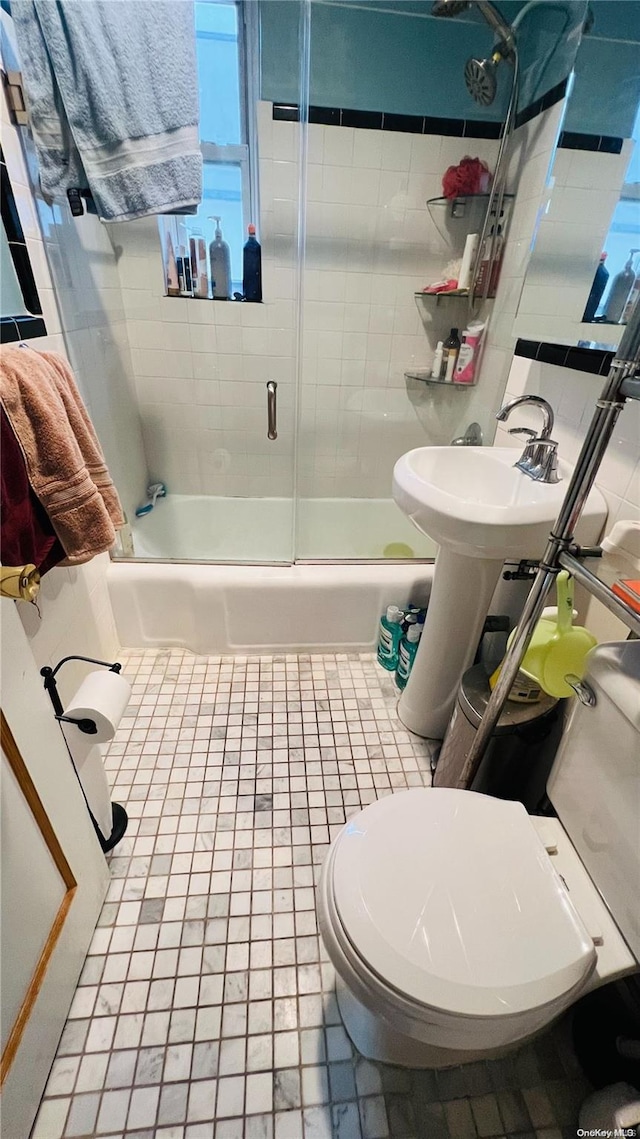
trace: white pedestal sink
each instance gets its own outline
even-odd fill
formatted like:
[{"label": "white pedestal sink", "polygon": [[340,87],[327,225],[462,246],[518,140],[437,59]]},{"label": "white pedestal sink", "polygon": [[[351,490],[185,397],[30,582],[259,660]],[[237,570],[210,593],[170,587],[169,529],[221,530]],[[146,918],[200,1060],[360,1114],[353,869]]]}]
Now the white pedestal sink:
[{"label": "white pedestal sink", "polygon": [[[451,715],[461,677],[472,662],[487,613],[505,560],[540,557],[564,496],[572,468],[561,460],[559,464],[560,483],[538,483],[513,466],[520,452],[511,448],[426,447],[412,450],[397,460],[393,476],[393,498],[418,529],[439,543],[432,591],[424,630],[409,681],[399,701],[399,716],[408,729],[427,738],[442,739]],[[605,500],[596,488],[589,497],[577,530],[577,539],[586,544],[596,544],[607,516]]]}]

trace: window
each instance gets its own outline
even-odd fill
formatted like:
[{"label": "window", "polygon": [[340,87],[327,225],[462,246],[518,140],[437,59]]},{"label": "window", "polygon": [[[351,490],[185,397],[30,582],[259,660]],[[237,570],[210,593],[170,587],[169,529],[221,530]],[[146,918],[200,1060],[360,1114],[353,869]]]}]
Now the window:
[{"label": "window", "polygon": [[187,218],[161,218],[160,227],[163,244],[169,232],[176,252],[188,247],[189,236],[204,236],[207,253],[219,218],[224,240],[229,245],[231,262],[231,294],[242,291],[242,250],[248,225],[257,215],[254,108],[256,95],[253,79],[256,33],[253,23],[257,16],[253,0],[196,0],[195,9],[199,92],[200,96],[200,130],[203,159],[203,199],[197,214]]}]

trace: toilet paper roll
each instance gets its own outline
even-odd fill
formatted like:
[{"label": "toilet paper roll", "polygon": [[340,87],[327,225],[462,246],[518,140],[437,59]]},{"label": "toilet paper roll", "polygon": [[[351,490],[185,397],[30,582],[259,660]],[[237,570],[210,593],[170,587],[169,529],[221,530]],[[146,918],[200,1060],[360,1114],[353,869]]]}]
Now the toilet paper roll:
[{"label": "toilet paper roll", "polygon": [[92,719],[97,727],[97,734],[85,737],[93,744],[103,743],[113,738],[129,701],[131,693],[131,687],[125,678],[119,674],[108,670],[91,672],[84,680],[66,708],[64,715],[76,719]]}]

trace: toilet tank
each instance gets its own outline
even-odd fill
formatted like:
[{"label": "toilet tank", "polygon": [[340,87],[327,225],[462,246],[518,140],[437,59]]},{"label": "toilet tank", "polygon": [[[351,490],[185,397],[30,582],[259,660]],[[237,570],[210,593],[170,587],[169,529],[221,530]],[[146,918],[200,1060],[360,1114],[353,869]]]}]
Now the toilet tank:
[{"label": "toilet tank", "polygon": [[576,700],[547,784],[548,794],[562,824],[609,909],[636,960],[640,958],[640,640],[599,645],[589,653],[585,680],[595,695],[595,706],[589,707]]}]

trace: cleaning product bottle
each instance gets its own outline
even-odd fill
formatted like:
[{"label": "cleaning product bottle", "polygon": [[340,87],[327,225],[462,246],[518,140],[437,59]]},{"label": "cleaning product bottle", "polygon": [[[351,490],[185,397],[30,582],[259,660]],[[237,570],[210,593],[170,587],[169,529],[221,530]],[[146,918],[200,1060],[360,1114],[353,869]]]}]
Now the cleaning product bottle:
[{"label": "cleaning product bottle", "polygon": [[243,291],[246,302],[262,302],[261,253],[261,247],[255,236],[256,230],[255,225],[248,225],[248,239],[243,248]]},{"label": "cleaning product bottle", "polygon": [[470,323],[468,328],[463,333],[463,339],[456,365],[453,379],[454,383],[467,384],[474,384],[478,368],[481,345],[485,324],[479,321]]},{"label": "cleaning product bottle", "polygon": [[592,285],[581,321],[589,323],[594,321],[596,313],[602,299],[609,277],[609,273],[605,266],[605,262],[607,258],[607,252],[602,252],[594,277]]},{"label": "cleaning product bottle", "polygon": [[402,690],[406,686],[417,651],[419,642],[424,626],[423,624],[416,623],[410,625],[400,642],[398,653],[398,663],[395,677],[397,686]]},{"label": "cleaning product bottle", "polygon": [[443,378],[448,382],[452,382],[459,352],[461,345],[457,328],[452,328],[449,336],[445,341],[443,347]]},{"label": "cleaning product bottle", "polygon": [[394,671],[398,663],[398,650],[402,634],[402,622],[405,614],[398,606],[392,605],[387,608],[380,621],[377,654],[378,662],[389,671]]},{"label": "cleaning product bottle", "polygon": [[219,216],[213,216],[208,220],[214,220],[216,224],[214,241],[210,243],[209,249],[212,295],[214,299],[230,300],[231,273],[230,264],[230,253],[228,244],[223,240]]},{"label": "cleaning product bottle", "polygon": [[605,315],[606,321],[610,323],[618,323],[622,317],[632,288],[635,282],[635,273],[633,267],[634,256],[640,249],[631,249],[629,257],[623,269],[614,278],[608,294]]},{"label": "cleaning product bottle", "polygon": [[443,341],[439,340],[437,343],[436,350],[434,356],[431,373],[431,377],[435,379],[441,378],[443,358]]}]

